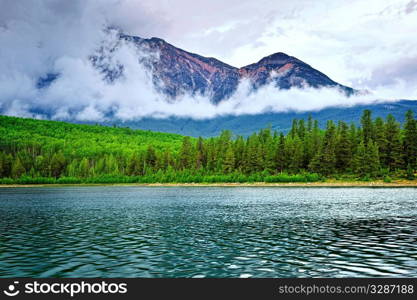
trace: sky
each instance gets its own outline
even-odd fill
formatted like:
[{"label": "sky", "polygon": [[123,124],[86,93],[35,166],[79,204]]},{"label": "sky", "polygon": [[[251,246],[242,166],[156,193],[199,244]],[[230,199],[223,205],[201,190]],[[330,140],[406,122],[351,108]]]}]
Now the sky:
[{"label": "sky", "polygon": [[[35,117],[42,117],[34,112],[37,108],[53,110],[53,118],[60,119],[101,120],[108,111],[113,111],[118,117],[128,119],[149,116],[172,116],[212,117],[220,114],[259,113],[271,108],[275,111],[317,109],[330,105],[371,101],[377,98],[392,99],[417,99],[417,0],[371,0],[363,1],[323,0],[319,1],[295,0],[234,0],[222,1],[178,0],[174,1],[160,0],[71,0],[48,0],[30,1],[0,0],[0,91],[0,112],[4,114]],[[373,96],[348,101],[333,91],[279,91],[267,86],[256,95],[244,97],[245,83],[241,84],[238,95],[227,104],[215,107],[204,97],[185,96],[173,106],[162,101],[151,85],[148,74],[138,66],[137,58],[144,54],[123,44],[114,55],[117,61],[129,66],[125,81],[109,86],[91,66],[87,58],[104,42],[113,43],[112,38],[103,34],[103,26],[117,26],[127,33],[147,38],[157,36],[176,46],[205,56],[214,57],[234,66],[239,67],[258,61],[263,57],[278,52],[284,52],[300,59],[342,84],[371,91]],[[37,79],[50,72],[58,72],[63,75],[49,88],[41,91],[36,88]],[[307,100],[294,104],[293,98]]]},{"label": "sky", "polygon": [[176,0],[174,7],[171,1],[155,0],[153,1],[140,1],[143,5],[134,6],[135,1],[128,1],[127,7],[133,7],[132,14],[136,15],[137,10],[143,10],[148,21],[147,26],[137,24],[131,19],[124,25],[129,32],[147,37],[158,36],[182,48],[207,56],[212,56],[232,65],[239,67],[258,61],[263,57],[276,52],[283,52],[296,57],[312,65],[340,83],[361,88],[389,84],[398,79],[411,80],[416,84],[417,66],[417,40],[414,36],[417,29],[417,1],[413,0],[350,0],[346,1],[334,0],[309,1],[303,0],[254,0],[202,1]]}]

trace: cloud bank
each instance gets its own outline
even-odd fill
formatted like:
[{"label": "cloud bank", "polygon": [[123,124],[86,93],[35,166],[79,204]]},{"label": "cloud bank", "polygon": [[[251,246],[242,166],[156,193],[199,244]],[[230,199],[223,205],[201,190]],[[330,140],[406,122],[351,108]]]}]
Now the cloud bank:
[{"label": "cloud bank", "polygon": [[[163,118],[172,116],[202,119],[225,115],[255,114],[269,112],[300,111],[318,110],[330,106],[348,106],[392,99],[410,98],[410,95],[416,95],[415,91],[401,80],[395,81],[395,90],[390,84],[388,88],[377,86],[372,94],[347,98],[335,89],[303,89],[279,90],[271,85],[262,87],[255,92],[250,92],[250,83],[242,80],[236,92],[231,98],[216,105],[210,102],[208,95],[184,95],[173,101],[158,93],[152,82],[152,75],[140,63],[141,58],[149,54],[126,42],[119,42],[116,34],[104,29],[110,25],[130,29],[142,26],[144,33],[159,29],[163,32],[169,22],[169,18],[156,21],[158,15],[145,5],[130,1],[106,1],[105,5],[100,1],[62,1],[48,0],[26,3],[10,0],[3,0],[0,15],[0,66],[0,112],[7,115],[62,120],[93,121],[104,121],[111,117],[120,120],[132,120],[145,117]],[[96,53],[101,46],[109,54],[106,63],[108,67],[117,69],[119,65],[124,65],[123,76],[110,83],[91,62],[90,56]],[[47,78],[52,74],[60,74],[50,85],[39,86],[39,78]],[[239,25],[232,22],[227,27],[215,29],[218,32],[227,31]],[[390,68],[388,74],[402,74],[402,67]],[[374,76],[383,76],[383,72],[376,70]],[[112,52],[112,46],[116,43],[120,43],[116,50]]]}]

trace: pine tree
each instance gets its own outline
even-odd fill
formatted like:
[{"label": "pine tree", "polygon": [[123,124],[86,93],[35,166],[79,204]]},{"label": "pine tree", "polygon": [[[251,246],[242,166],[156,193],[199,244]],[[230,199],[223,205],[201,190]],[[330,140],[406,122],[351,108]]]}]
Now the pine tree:
[{"label": "pine tree", "polygon": [[369,142],[366,148],[366,171],[371,177],[375,177],[379,174],[380,168],[380,163],[378,147],[376,143],[374,142]]},{"label": "pine tree", "polygon": [[245,154],[245,172],[249,174],[258,172],[260,169],[259,160],[260,162],[260,157],[258,143],[258,139],[256,134],[252,134],[248,139],[247,144],[247,150]]},{"label": "pine tree", "polygon": [[332,121],[328,121],[327,127],[323,141],[322,148],[314,159],[314,163],[312,165],[313,169],[324,175],[329,175],[335,173],[336,163],[336,127]]},{"label": "pine tree", "polygon": [[283,133],[281,133],[279,139],[278,144],[276,148],[276,153],[275,160],[276,168],[279,172],[283,172],[286,167],[287,167],[287,163],[285,147],[285,137]]},{"label": "pine tree", "polygon": [[359,176],[363,177],[367,176],[374,177],[378,175],[380,168],[380,164],[378,150],[378,146],[371,140],[369,140],[366,146],[363,140],[358,147],[354,159],[354,167],[355,171]]},{"label": "pine tree", "polygon": [[245,150],[245,143],[243,137],[240,136],[236,139],[234,147],[235,151],[235,163],[237,170],[241,172],[243,169],[244,160]]},{"label": "pine tree", "polygon": [[348,125],[344,122],[339,122],[339,133],[337,138],[336,149],[336,167],[339,172],[344,172],[349,166],[351,162],[352,156],[352,151],[351,153],[352,148],[350,139],[349,138]]},{"label": "pine tree", "polygon": [[321,147],[321,142],[322,137],[321,135],[321,131],[319,127],[319,124],[317,120],[314,120],[314,124],[312,132],[312,152],[316,155],[319,151]]},{"label": "pine tree", "polygon": [[290,129],[289,135],[292,139],[293,138],[297,135],[298,129],[298,121],[297,119],[293,119],[291,130]]},{"label": "pine tree", "polygon": [[366,151],[366,147],[363,141],[361,141],[361,142],[358,146],[355,154],[353,158],[353,168],[356,174],[360,176],[360,177],[364,177],[365,176],[367,171],[366,168],[367,160],[366,162],[367,156]]},{"label": "pine tree", "polygon": [[193,167],[194,163],[194,151],[193,146],[191,142],[191,138],[189,137],[184,137],[182,145],[179,156],[179,168],[182,170],[186,169],[190,169]]},{"label": "pine tree", "polygon": [[157,157],[155,149],[152,145],[149,145],[147,148],[145,156],[145,161],[146,167],[150,170],[154,169],[156,165],[157,159]]},{"label": "pine tree", "polygon": [[297,134],[294,138],[290,138],[286,140],[286,150],[289,160],[289,164],[288,168],[290,172],[294,173],[298,173],[301,169],[303,164],[303,160],[304,156],[303,149],[302,145],[303,145],[302,141]]},{"label": "pine tree", "polygon": [[204,143],[204,139],[203,141],[202,137],[199,137],[197,143],[197,150],[196,165],[197,169],[204,168],[206,167],[207,163],[207,154],[206,149]]},{"label": "pine tree", "polygon": [[310,134],[312,132],[313,128],[313,119],[311,115],[312,114],[309,114],[307,124],[307,130]]},{"label": "pine tree", "polygon": [[305,123],[304,119],[301,119],[298,123],[298,127],[297,134],[301,140],[305,140],[304,139],[306,135],[306,131],[307,131],[305,127]]},{"label": "pine tree", "polygon": [[413,113],[410,109],[406,114],[406,119],[404,127],[404,140],[403,144],[404,150],[404,157],[406,165],[409,165],[414,171],[416,167],[417,151],[417,123],[413,116]]},{"label": "pine tree", "polygon": [[404,165],[402,146],[401,140],[400,127],[393,116],[389,114],[386,119],[386,124],[385,128],[386,132],[385,135],[387,143],[386,146],[385,163],[391,171],[397,170],[403,167]]},{"label": "pine tree", "polygon": [[370,110],[364,110],[363,114],[361,118],[362,132],[362,137],[365,145],[368,143],[370,139],[373,139],[374,135],[374,131],[372,119]]},{"label": "pine tree", "polygon": [[378,117],[375,121],[374,127],[375,131],[374,135],[375,137],[375,141],[378,147],[378,149],[380,161],[383,165],[387,165],[387,142],[385,124],[382,118]]},{"label": "pine tree", "polygon": [[212,139],[207,143],[207,169],[212,172],[216,170],[216,154],[214,142]]},{"label": "pine tree", "polygon": [[230,173],[234,171],[235,163],[235,158],[233,148],[231,144],[229,144],[226,151],[224,160],[223,161],[223,172],[226,173]]}]

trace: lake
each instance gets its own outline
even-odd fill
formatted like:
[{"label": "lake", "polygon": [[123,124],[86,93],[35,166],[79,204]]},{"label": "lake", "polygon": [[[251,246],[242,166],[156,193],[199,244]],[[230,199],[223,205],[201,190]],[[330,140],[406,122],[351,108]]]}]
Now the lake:
[{"label": "lake", "polygon": [[94,187],[0,188],[0,277],[417,277],[417,188],[314,188],[211,187]]}]

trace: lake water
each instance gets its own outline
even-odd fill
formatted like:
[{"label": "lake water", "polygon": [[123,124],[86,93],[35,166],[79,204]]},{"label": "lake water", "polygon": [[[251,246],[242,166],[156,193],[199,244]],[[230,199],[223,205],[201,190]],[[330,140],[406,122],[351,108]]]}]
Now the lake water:
[{"label": "lake water", "polygon": [[417,277],[417,189],[407,188],[395,189],[343,188],[179,187],[108,187],[8,188],[0,188],[0,277],[380,277]]}]

